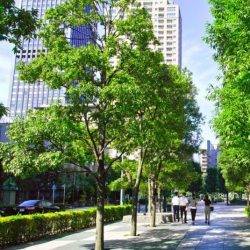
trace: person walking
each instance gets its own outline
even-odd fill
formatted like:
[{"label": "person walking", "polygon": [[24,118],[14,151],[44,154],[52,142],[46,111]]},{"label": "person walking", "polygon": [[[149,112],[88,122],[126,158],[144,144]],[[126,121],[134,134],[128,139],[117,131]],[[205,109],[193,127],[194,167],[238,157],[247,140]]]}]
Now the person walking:
[{"label": "person walking", "polygon": [[210,216],[211,210],[210,205],[211,207],[211,201],[208,196],[207,194],[206,194],[203,200],[204,202],[205,208],[204,206],[205,218],[205,224],[206,222],[209,226],[210,224]]},{"label": "person walking", "polygon": [[174,221],[175,223],[177,219],[178,221],[178,223],[180,219],[179,218],[179,208],[180,202],[178,194],[178,192],[175,192],[175,194],[172,199],[173,215]]},{"label": "person walking", "polygon": [[[180,198],[180,207],[181,217],[182,223],[187,223],[187,211],[188,203],[189,203],[185,193],[184,192]],[[183,218],[183,214],[184,216],[184,221]]]},{"label": "person walking", "polygon": [[197,203],[198,203],[196,198],[194,193],[193,195],[192,193],[192,196],[189,203],[191,215],[192,221],[192,225],[196,224],[195,223],[196,214],[197,208]]}]

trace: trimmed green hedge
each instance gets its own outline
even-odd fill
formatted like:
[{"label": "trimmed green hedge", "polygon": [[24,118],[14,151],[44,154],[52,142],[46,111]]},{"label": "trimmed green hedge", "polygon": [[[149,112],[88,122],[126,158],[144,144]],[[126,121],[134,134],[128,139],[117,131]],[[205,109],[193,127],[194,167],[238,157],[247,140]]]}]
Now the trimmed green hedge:
[{"label": "trimmed green hedge", "polygon": [[[14,245],[39,239],[48,236],[61,234],[65,232],[71,232],[86,228],[95,226],[96,210],[94,207],[93,209],[83,210],[74,210],[61,212],[51,213],[38,214],[26,215],[20,215],[5,217],[0,217],[0,247],[6,247],[4,246]],[[125,205],[123,206],[109,206],[105,207],[105,222],[113,222],[122,219],[123,215],[130,214],[131,212],[131,205]]]},{"label": "trimmed green hedge", "polygon": [[250,206],[249,206],[245,208],[245,211],[249,219],[250,217]]}]

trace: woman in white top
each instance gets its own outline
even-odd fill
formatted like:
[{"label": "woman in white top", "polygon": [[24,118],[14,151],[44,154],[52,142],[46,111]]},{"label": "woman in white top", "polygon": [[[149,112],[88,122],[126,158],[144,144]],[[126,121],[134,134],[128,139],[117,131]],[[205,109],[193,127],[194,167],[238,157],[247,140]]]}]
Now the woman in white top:
[{"label": "woman in white top", "polygon": [[195,195],[196,194],[193,194],[191,200],[190,198],[190,203],[189,203],[191,215],[192,221],[192,225],[196,224],[195,223],[195,220],[197,208],[197,201]]}]

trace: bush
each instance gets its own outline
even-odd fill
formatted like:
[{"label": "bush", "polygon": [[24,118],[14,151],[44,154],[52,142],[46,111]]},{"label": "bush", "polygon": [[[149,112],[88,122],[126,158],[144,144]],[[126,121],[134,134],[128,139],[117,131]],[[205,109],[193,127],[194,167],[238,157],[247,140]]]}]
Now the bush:
[{"label": "bush", "polygon": [[245,200],[240,199],[236,198],[232,199],[234,200],[230,200],[230,204],[233,205],[246,205],[247,201]]},{"label": "bush", "polygon": [[[3,247],[22,243],[39,239],[48,236],[57,235],[66,232],[71,232],[76,231],[82,229],[91,227],[95,225],[96,209],[92,208],[87,210],[67,211],[51,213],[40,214],[24,215],[18,215],[0,218],[0,247]],[[105,222],[113,222],[122,219],[123,215],[129,214],[131,211],[131,206],[127,205],[122,206],[109,206],[105,207]]]},{"label": "bush", "polygon": [[248,218],[250,218],[250,206],[249,206],[245,208],[245,212],[246,212]]}]

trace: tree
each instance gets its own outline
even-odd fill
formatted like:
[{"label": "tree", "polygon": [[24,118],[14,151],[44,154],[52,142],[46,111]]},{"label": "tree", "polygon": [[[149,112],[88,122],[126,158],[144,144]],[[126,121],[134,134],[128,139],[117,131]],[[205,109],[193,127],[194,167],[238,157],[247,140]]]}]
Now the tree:
[{"label": "tree", "polygon": [[211,193],[215,193],[217,190],[217,185],[218,173],[217,168],[208,168],[207,171],[205,179],[205,192]]},{"label": "tree", "polygon": [[[113,187],[119,185],[124,185],[123,188],[126,188],[126,183],[133,193],[133,206],[131,234],[136,236],[136,223],[138,196],[142,176],[148,176],[149,180],[149,198],[151,209],[151,226],[155,226],[156,202],[159,178],[165,167],[172,167],[166,163],[180,154],[184,160],[184,148],[189,149],[188,157],[190,157],[190,145],[184,147],[183,140],[189,141],[188,136],[192,134],[190,128],[195,134],[197,127],[193,125],[201,118],[197,108],[193,111],[197,104],[194,100],[193,89],[189,76],[179,71],[175,67],[162,65],[156,68],[163,68],[162,72],[154,75],[156,84],[154,84],[156,92],[151,94],[152,100],[140,111],[143,115],[133,123],[131,129],[132,133],[129,133],[127,139],[119,142],[119,146],[132,140],[131,138],[136,138],[136,144],[132,146],[135,152],[143,152],[135,157],[138,163],[137,168],[134,161],[128,161],[118,164],[120,169],[124,171],[124,176],[115,182]],[[190,105],[190,100],[194,106]],[[176,152],[182,151],[182,154]]]},{"label": "tree", "polygon": [[[183,72],[175,73],[175,79],[172,79],[173,85],[176,85],[170,91],[175,98],[168,97],[171,104],[167,108],[163,109],[163,113],[158,115],[157,117],[161,123],[158,129],[155,129],[155,140],[151,139],[154,143],[150,149],[148,160],[150,162],[149,175],[149,193],[151,209],[151,226],[155,226],[157,192],[159,198],[161,188],[169,184],[165,181],[170,178],[171,173],[179,173],[184,181],[185,177],[196,177],[190,163],[190,159],[198,147],[200,130],[201,115],[195,99],[195,89],[193,85],[190,73],[185,70]],[[172,117],[165,118],[163,114],[168,112],[171,113]],[[180,186],[182,182],[181,181],[175,183]],[[176,181],[173,178],[172,181]]]},{"label": "tree", "polygon": [[214,0],[210,0],[212,14],[214,18],[212,23],[208,27],[206,41],[215,51],[215,59],[219,64],[222,70],[222,79],[223,83],[221,88],[213,89],[210,97],[217,102],[217,114],[214,120],[214,126],[215,130],[219,136],[220,144],[220,150],[219,163],[228,188],[232,190],[243,189],[249,194],[250,190],[250,164],[249,141],[250,117],[249,113],[250,93],[249,83],[250,75],[249,71],[250,63],[248,52],[250,49],[249,25],[250,21],[250,7],[245,1],[237,0],[222,1]]},{"label": "tree", "polygon": [[[33,83],[40,79],[51,88],[65,88],[68,103],[65,107],[59,103],[43,109],[31,111],[25,119],[18,120],[10,127],[10,139],[12,140],[11,157],[5,159],[5,169],[17,175],[27,176],[58,168],[67,163],[71,163],[82,168],[96,179],[97,189],[96,243],[95,249],[104,249],[104,201],[106,193],[106,181],[109,170],[116,161],[120,159],[124,151],[128,152],[132,142],[129,141],[118,148],[119,153],[117,157],[111,158],[109,154],[109,148],[116,148],[118,141],[122,141],[132,128],[128,123],[137,124],[138,114],[152,99],[156,82],[146,78],[153,74],[158,74],[157,66],[162,62],[162,54],[151,50],[150,46],[156,42],[153,32],[151,20],[149,14],[143,9],[128,10],[129,2],[119,1],[108,1],[71,0],[52,9],[48,10],[42,23],[39,36],[48,50],[48,54],[41,54],[29,64],[22,64],[19,68],[22,81]],[[86,24],[92,28],[93,34],[90,38],[93,42],[84,47],[74,47],[70,44],[66,31],[61,27],[72,28]],[[83,11],[86,7],[91,8],[90,12]],[[119,10],[117,15],[113,15],[114,9]],[[116,64],[110,63],[115,58]],[[123,14],[124,18],[120,18]]]},{"label": "tree", "polygon": [[8,114],[8,110],[1,102],[0,104],[0,119],[4,116]]},{"label": "tree", "polygon": [[201,192],[202,188],[202,176],[201,169],[199,163],[195,162],[192,162],[193,169],[195,173],[195,177],[194,178],[189,185],[188,189],[187,190],[193,193],[197,193]]},{"label": "tree", "polygon": [[22,37],[24,37],[28,39],[32,37],[37,27],[37,11],[33,9],[33,10],[29,11],[22,9],[17,8],[15,5],[15,0],[1,0],[0,3],[0,41],[7,41],[14,44],[16,46],[20,46]]}]

